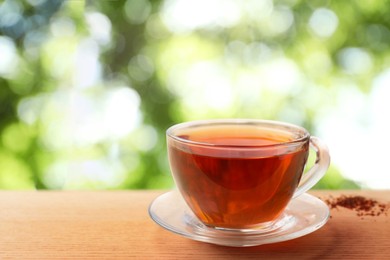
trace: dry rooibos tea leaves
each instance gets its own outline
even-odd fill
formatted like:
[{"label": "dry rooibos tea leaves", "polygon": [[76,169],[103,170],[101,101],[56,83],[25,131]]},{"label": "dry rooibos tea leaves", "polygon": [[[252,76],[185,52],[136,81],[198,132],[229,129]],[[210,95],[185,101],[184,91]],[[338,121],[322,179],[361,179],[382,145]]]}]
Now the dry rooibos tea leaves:
[{"label": "dry rooibos tea leaves", "polygon": [[358,216],[379,216],[383,214],[387,216],[387,211],[389,210],[390,206],[389,204],[380,203],[376,200],[368,198],[362,196],[342,195],[338,197],[331,197],[323,201],[332,209],[340,207],[346,208],[355,211]]}]

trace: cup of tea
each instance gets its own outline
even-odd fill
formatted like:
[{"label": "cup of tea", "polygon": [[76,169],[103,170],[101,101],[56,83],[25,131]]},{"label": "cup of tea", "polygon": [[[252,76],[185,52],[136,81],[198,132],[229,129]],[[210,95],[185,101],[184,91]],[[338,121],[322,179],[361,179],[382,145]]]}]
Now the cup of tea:
[{"label": "cup of tea", "polygon": [[[197,218],[208,227],[230,230],[240,230],[268,228],[276,223],[291,200],[305,192],[313,186],[322,178],[329,166],[330,158],[326,145],[319,139],[310,135],[308,131],[302,127],[282,122],[250,119],[217,119],[182,123],[172,126],[167,131],[167,140],[168,156],[172,174],[176,185],[186,203]],[[313,166],[309,170],[305,168],[310,149],[314,150],[317,157]]]}]

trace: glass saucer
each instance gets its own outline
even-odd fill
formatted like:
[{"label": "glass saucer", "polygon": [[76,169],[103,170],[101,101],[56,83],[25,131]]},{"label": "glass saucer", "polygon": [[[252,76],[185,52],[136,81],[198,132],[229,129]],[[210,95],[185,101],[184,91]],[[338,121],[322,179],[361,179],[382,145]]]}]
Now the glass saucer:
[{"label": "glass saucer", "polygon": [[152,219],[160,226],[172,232],[194,240],[220,245],[237,247],[252,246],[279,242],[289,240],[300,237],[315,231],[324,225],[327,221],[329,217],[329,208],[323,201],[309,194],[305,193],[290,201],[283,215],[274,225],[272,229],[265,231],[256,231],[256,229],[246,230],[221,230],[209,227],[205,225],[196,218],[180,195],[176,190],[161,195],[153,201],[149,207],[149,213]]}]

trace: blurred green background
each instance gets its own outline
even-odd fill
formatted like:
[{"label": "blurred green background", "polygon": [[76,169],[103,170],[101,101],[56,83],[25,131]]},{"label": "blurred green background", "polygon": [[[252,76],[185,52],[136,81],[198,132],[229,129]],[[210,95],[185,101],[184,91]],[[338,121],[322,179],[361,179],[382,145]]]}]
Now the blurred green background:
[{"label": "blurred green background", "polygon": [[197,1],[171,0],[84,1],[80,0],[3,0],[0,6],[0,189],[151,189],[170,188],[173,184],[166,156],[165,130],[173,124],[184,121],[213,118],[254,118],[280,120],[301,125],[328,143],[332,156],[332,164],[326,176],[316,187],[331,189],[370,188],[390,188],[389,168],[385,166],[390,142],[386,136],[390,131],[390,89],[390,1],[264,0],[201,0]]}]

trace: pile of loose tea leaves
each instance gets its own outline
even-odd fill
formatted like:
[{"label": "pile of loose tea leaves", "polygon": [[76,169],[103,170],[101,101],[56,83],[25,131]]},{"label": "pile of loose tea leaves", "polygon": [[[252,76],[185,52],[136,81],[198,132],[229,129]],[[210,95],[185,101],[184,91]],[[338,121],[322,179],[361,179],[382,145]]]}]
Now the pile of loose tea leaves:
[{"label": "pile of loose tea leaves", "polygon": [[347,208],[356,212],[357,216],[363,217],[364,216],[374,216],[387,215],[387,211],[390,209],[390,205],[388,204],[381,203],[376,200],[364,197],[362,196],[342,195],[338,197],[331,197],[323,201],[332,209],[336,209],[339,207]]}]

